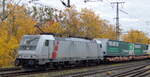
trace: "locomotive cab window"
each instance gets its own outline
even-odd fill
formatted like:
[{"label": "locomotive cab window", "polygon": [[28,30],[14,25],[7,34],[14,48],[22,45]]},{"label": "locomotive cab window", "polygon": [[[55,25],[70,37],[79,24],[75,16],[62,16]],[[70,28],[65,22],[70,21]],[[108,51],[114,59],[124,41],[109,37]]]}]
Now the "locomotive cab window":
[{"label": "locomotive cab window", "polygon": [[20,50],[35,50],[39,41],[39,38],[41,37],[36,36],[32,37],[34,36],[24,36],[22,41],[21,42],[19,49]]},{"label": "locomotive cab window", "polygon": [[46,40],[45,42],[45,46],[49,46],[49,40]]}]

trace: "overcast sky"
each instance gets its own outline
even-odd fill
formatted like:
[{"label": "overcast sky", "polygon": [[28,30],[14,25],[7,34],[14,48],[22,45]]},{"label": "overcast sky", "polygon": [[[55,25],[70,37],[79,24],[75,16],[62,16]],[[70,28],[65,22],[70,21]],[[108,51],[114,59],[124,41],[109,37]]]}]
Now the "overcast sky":
[{"label": "overcast sky", "polygon": [[[132,29],[137,29],[141,31],[143,31],[147,33],[150,33],[150,17],[149,19],[150,15],[150,0],[102,0],[104,1],[96,0],[91,0],[94,1],[98,1],[96,2],[90,2],[84,3],[84,0],[71,0],[71,5],[75,5],[79,11],[82,8],[87,8],[91,9],[97,14],[104,19],[108,20],[109,21],[111,22],[109,23],[115,24],[115,19],[114,19],[116,15],[116,6],[110,3],[113,2],[118,1],[122,1],[126,3],[120,5],[120,10],[122,10],[126,12],[126,13],[124,13],[120,11],[120,24],[121,24],[120,28],[124,30],[122,31],[125,32]],[[60,0],[42,0],[39,2],[37,2],[35,3],[42,4],[59,9],[64,9],[65,7],[61,4]],[[126,14],[127,12],[129,14]],[[66,1],[68,0],[63,0]]]}]

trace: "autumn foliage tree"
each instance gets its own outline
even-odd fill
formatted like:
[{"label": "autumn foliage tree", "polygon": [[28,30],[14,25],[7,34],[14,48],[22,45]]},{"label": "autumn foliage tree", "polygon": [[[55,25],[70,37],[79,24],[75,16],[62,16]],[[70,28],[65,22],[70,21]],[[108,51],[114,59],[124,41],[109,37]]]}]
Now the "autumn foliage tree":
[{"label": "autumn foliage tree", "polygon": [[32,11],[30,15],[34,18],[32,19],[38,20],[36,21],[40,24],[37,27],[43,32],[56,33],[60,33],[64,35],[65,36],[81,37],[96,38],[105,38],[116,39],[115,37],[116,35],[114,26],[108,23],[108,21],[102,19],[91,10],[87,9],[83,9],[80,11],[76,10],[76,8],[74,7],[68,8],[63,11],[62,11],[55,9],[50,8],[45,6],[46,7],[33,7],[33,10],[29,10]]},{"label": "autumn foliage tree", "polygon": [[[8,8],[10,8],[6,6],[10,4],[18,5],[19,5],[19,4],[22,0],[17,1],[15,0],[0,0],[0,9],[1,7],[0,16],[0,22],[4,22],[2,21],[6,20],[10,13],[10,10],[8,13]],[[15,8],[15,6],[12,6],[12,8]]]},{"label": "autumn foliage tree", "polygon": [[63,29],[59,22],[58,20],[57,22],[57,17],[58,19],[57,15],[54,14],[57,12],[57,9],[51,8],[46,6],[42,7],[31,6],[33,7],[29,7],[28,10],[29,15],[33,18],[32,19],[36,21],[37,23],[35,27],[37,28],[36,32],[37,34],[40,33],[44,32],[49,33],[62,33],[63,31]]},{"label": "autumn foliage tree", "polygon": [[148,44],[149,43],[149,39],[147,35],[146,37],[146,34],[143,32],[136,30],[132,30],[127,33],[128,34],[123,35],[123,40],[127,42],[137,43]]},{"label": "autumn foliage tree", "polygon": [[[5,20],[1,23],[0,24],[0,32],[1,30],[0,35],[0,67],[3,66],[9,65],[13,63],[15,59],[16,55],[16,50],[17,52],[18,45],[22,36],[26,34],[34,34],[35,29],[34,26],[36,23],[26,12],[26,9],[24,7],[20,6],[16,6],[11,4],[7,5],[8,8],[7,11],[9,14],[6,20]],[[15,8],[13,7],[15,6]]]},{"label": "autumn foliage tree", "polygon": [[67,9],[63,12],[59,15],[61,15],[60,18],[61,19],[60,22],[64,29],[66,34],[71,36],[80,37],[96,38],[105,38],[116,39],[114,38],[115,36],[115,28],[110,24],[106,21],[102,19],[91,10],[87,9],[82,9],[81,11],[77,11],[74,7]]}]

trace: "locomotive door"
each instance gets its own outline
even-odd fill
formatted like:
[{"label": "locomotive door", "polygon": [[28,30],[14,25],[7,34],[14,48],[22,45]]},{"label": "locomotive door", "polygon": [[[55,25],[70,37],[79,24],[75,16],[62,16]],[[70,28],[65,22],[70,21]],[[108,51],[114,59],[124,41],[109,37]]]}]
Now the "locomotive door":
[{"label": "locomotive door", "polygon": [[103,57],[102,47],[103,47],[101,43],[99,44],[98,45],[98,56],[101,60]]},{"label": "locomotive door", "polygon": [[40,53],[44,56],[42,57],[47,59],[50,58],[52,50],[53,50],[53,41],[47,40],[45,40],[42,50],[42,53]]}]

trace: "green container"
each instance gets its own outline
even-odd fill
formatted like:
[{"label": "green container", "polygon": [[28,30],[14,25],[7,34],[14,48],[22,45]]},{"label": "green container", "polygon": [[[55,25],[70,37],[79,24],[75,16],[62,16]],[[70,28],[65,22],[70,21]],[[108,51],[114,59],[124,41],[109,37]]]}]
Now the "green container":
[{"label": "green container", "polygon": [[130,43],[125,42],[121,41],[119,46],[121,53],[122,56],[129,56],[129,51],[132,50]]},{"label": "green container", "polygon": [[130,48],[129,43],[121,41],[111,40],[109,40],[107,44],[107,56],[128,56],[129,54],[129,50]]},{"label": "green container", "polygon": [[144,55],[147,53],[144,51],[148,50],[148,45],[144,44],[136,44],[122,41],[112,40],[108,40],[107,43],[107,56],[129,56],[134,55],[137,56]]},{"label": "green container", "polygon": [[147,53],[144,51],[148,50],[148,45],[140,44],[135,44],[134,51],[135,55],[137,56],[141,55],[145,55]]}]

